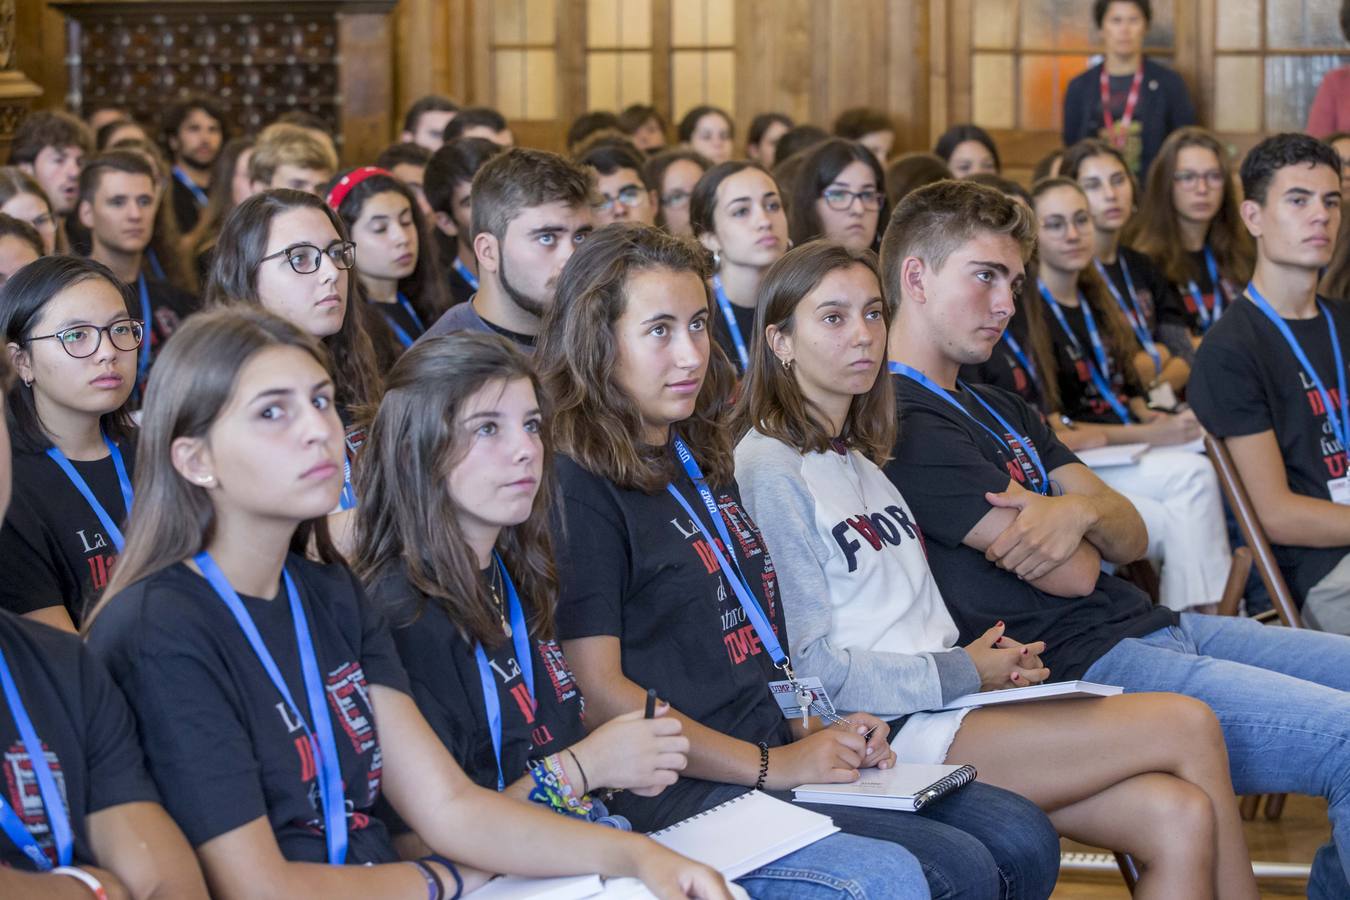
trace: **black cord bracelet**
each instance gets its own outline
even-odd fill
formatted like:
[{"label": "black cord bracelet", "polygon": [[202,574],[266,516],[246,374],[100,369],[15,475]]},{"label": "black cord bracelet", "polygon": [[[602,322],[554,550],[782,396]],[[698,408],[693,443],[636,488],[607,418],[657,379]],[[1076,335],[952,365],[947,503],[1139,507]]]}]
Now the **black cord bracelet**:
[{"label": "black cord bracelet", "polygon": [[758,742],[758,746],[760,751],[760,768],[759,775],[754,787],[755,790],[763,790],[767,777],[769,765],[769,746],[764,742]]},{"label": "black cord bracelet", "polygon": [[427,884],[429,900],[444,900],[445,896],[444,885],[438,874],[432,867],[422,860],[412,860],[412,864],[419,870]]},{"label": "black cord bracelet", "polygon": [[433,861],[446,868],[455,881],[455,890],[453,894],[441,894],[447,900],[458,900],[463,892],[463,880],[455,864],[447,858],[438,854],[429,854],[421,858],[423,862]]},{"label": "black cord bracelet", "polygon": [[583,782],[583,786],[582,795],[585,796],[590,794],[589,782],[585,771],[578,759],[570,748],[564,748],[573,761],[581,775]]}]

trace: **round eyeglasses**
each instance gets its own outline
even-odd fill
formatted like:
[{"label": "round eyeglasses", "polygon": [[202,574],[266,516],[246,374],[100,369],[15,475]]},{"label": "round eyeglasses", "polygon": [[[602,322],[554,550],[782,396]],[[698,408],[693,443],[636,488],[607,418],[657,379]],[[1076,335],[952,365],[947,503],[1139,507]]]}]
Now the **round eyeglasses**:
[{"label": "round eyeglasses", "polygon": [[629,185],[620,189],[615,196],[601,194],[598,200],[592,204],[593,209],[600,211],[607,211],[613,208],[616,203],[630,209],[640,206],[646,199],[646,190],[634,185]]},{"label": "round eyeglasses", "polygon": [[336,268],[343,270],[352,268],[355,261],[355,243],[348,241],[334,241],[324,249],[308,243],[297,243],[260,259],[259,265],[272,259],[284,256],[296,274],[312,274],[318,271],[324,256],[328,256]]},{"label": "round eyeglasses", "polygon": [[105,326],[83,325],[73,326],[51,334],[28,337],[27,342],[46,339],[57,339],[67,354],[73,358],[86,358],[96,353],[101,345],[103,334],[107,333],[113,347],[121,351],[134,351],[141,346],[144,335],[143,322],[128,318],[115,321]]}]

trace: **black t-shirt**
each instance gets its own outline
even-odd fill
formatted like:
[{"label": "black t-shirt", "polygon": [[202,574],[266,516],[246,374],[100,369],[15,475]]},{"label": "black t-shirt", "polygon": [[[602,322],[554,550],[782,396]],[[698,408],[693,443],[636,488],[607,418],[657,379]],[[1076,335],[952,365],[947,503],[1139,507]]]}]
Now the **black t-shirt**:
[{"label": "black t-shirt", "polygon": [[[1185,311],[1179,295],[1150,257],[1129,247],[1119,247],[1116,261],[1103,265],[1111,282],[1128,306],[1130,301],[1129,284],[1133,284],[1135,297],[1146,318],[1149,333],[1155,340],[1159,340],[1158,326],[1165,323],[1186,324]],[[1128,281],[1122,269],[1122,261],[1129,274]]]},{"label": "black t-shirt", "polygon": [[[1077,343],[1076,348],[1053,315],[1047,311],[1048,326],[1056,360],[1057,380],[1063,413],[1076,420],[1117,424],[1123,424],[1091,377],[1089,365],[1096,366],[1096,361],[1081,304],[1073,307],[1060,304],[1065,320]],[[1097,325],[1110,365],[1110,384],[1122,406],[1128,407],[1128,399],[1138,393],[1126,380],[1122,369],[1111,355],[1107,337],[1099,320]]]},{"label": "black t-shirt", "polygon": [[[185,234],[191,231],[197,223],[204,206],[198,201],[195,193],[180,181],[178,177],[173,177],[172,182],[172,203],[180,233]],[[203,188],[202,191],[208,191],[210,188]]]},{"label": "black t-shirt", "polygon": [[1040,372],[1034,376],[1018,357],[1008,340],[1010,334],[1030,364],[1035,365],[1031,356],[1030,343],[1022,317],[1018,315],[1010,322],[1004,337],[995,346],[988,360],[978,365],[966,365],[961,368],[960,379],[966,382],[992,385],[1016,394],[1034,408],[1044,409],[1044,396],[1039,382]]},{"label": "black t-shirt", "polygon": [[[13,490],[11,502],[0,531],[0,557],[5,563],[5,575],[0,580],[0,609],[22,614],[63,604],[78,627],[86,610],[108,582],[118,551],[92,508],[52,458],[43,453],[16,453],[13,458]],[[128,513],[111,455],[96,461],[70,461],[115,523],[122,529]],[[135,441],[126,439],[119,445],[129,477],[134,470]]]},{"label": "black t-shirt", "polygon": [[[370,587],[371,600],[381,607],[393,627],[393,639],[408,676],[415,701],[432,728],[473,781],[495,791],[499,774],[487,717],[475,649],[436,601],[430,599],[418,616],[419,595],[400,568],[375,580]],[[485,649],[498,694],[502,716],[502,771],[508,785],[529,771],[529,761],[561,750],[585,738],[582,695],[556,641],[531,641],[533,703],[525,684],[512,639],[504,637],[497,647]]]},{"label": "black t-shirt", "polygon": [[[738,371],[743,374],[740,358],[720,304],[714,304],[714,326],[713,333],[717,341]],[[753,343],[755,312],[755,307],[744,307],[731,303],[732,312],[748,354]]]},{"label": "black t-shirt", "polygon": [[[1316,388],[1273,323],[1245,296],[1237,300],[1207,334],[1197,354],[1188,389],[1188,398],[1205,430],[1219,438],[1248,435],[1273,430],[1283,459],[1289,488],[1293,493],[1330,501],[1327,481],[1347,475],[1346,451],[1334,435]],[[1288,584],[1300,598],[1336,566],[1350,547],[1313,548],[1278,545],[1273,547]],[[1331,342],[1325,318],[1320,314],[1314,319],[1285,321],[1335,402],[1339,393]],[[1338,304],[1328,303],[1344,353],[1350,353],[1350,316]]]},{"label": "black t-shirt", "polygon": [[[86,828],[87,815],[126,803],[159,801],[159,796],[145,770],[134,722],[125,700],[101,663],[87,651],[78,637],[0,611],[0,645],[22,702],[44,747],[50,769],[64,798],[74,839],[73,864],[97,865]],[[58,858],[33,768],[5,696],[0,693],[0,746],[3,750],[0,790],[54,865]],[[0,838],[0,865],[33,872],[33,863],[8,838]]]},{"label": "black t-shirt", "polygon": [[[781,678],[696,525],[667,490],[651,494],[619,488],[560,454],[555,461],[562,501],[556,532],[561,591],[557,627],[563,641],[602,635],[620,637],[623,675],[643,688],[653,688],[676,709],[705,726],[738,739],[777,746],[791,741],[790,731],[766,685]],[[789,646],[774,568],[759,532],[742,505],[735,486],[714,492],[733,544],[734,557],[784,647]],[[683,777],[656,798],[640,798],[627,793],[616,796],[613,806],[643,832],[663,827],[699,812],[714,783]],[[675,484],[712,535],[717,534],[692,484],[681,469]]]},{"label": "black t-shirt", "polygon": [[[205,579],[180,562],[138,582],[114,598],[94,622],[88,640],[125,692],[137,719],[148,766],[170,812],[194,847],[264,816],[268,818],[283,856],[290,861],[327,862],[318,776],[309,743],[227,607]],[[344,567],[319,565],[290,554],[286,562],[304,604],[320,670],[324,676],[348,810],[349,864],[390,862],[397,859],[383,823],[369,814],[381,790],[382,760],[368,686],[375,683],[409,694],[409,687],[385,620],[365,599],[353,576]],[[271,600],[240,595],[302,714],[312,723],[285,586]]]},{"label": "black t-shirt", "polygon": [[[146,276],[147,293],[151,306],[150,320],[146,324],[145,340],[150,341],[150,364],[152,368],[164,345],[185,319],[200,308],[199,299],[167,282]],[[126,289],[132,301],[133,314],[138,318],[142,317],[139,288],[136,283],[132,283]],[[138,349],[138,364],[143,351]]]},{"label": "black t-shirt", "polygon": [[[983,553],[962,544],[964,537],[991,510],[984,493],[1006,491],[1011,477],[1031,466],[1018,440],[1011,451],[968,417],[908,378],[895,376],[900,423],[894,458],[884,469],[903,494],[925,534],[930,567],[965,642],[973,640],[1000,620],[1006,621],[1008,634],[1022,641],[1045,640],[1048,648],[1042,655],[1054,681],[1075,680],[1121,639],[1140,636],[1177,622],[1176,614],[1163,607],[1152,607],[1147,595],[1115,576],[1100,575],[1095,592],[1084,598],[1061,598],[1046,594],[987,560]],[[1037,450],[1047,472],[1078,461],[1034,410],[1013,395],[992,387],[971,387]],[[954,394],[970,412],[995,431],[1003,429],[965,390]]]},{"label": "black t-shirt", "polygon": [[[1210,276],[1204,251],[1190,251],[1191,269],[1195,274],[1194,283],[1207,310],[1213,310],[1215,306],[1215,295],[1216,285]],[[1190,283],[1176,285],[1186,325],[1194,335],[1204,334],[1195,295],[1190,290]],[[1220,269],[1218,289],[1221,297],[1220,315],[1227,311],[1234,299],[1240,295],[1240,289],[1230,281]]]},{"label": "black t-shirt", "polygon": [[452,243],[451,253],[445,267],[449,270],[449,289],[451,297],[451,306],[470,301],[478,289],[467,281],[454,265],[457,249]]}]

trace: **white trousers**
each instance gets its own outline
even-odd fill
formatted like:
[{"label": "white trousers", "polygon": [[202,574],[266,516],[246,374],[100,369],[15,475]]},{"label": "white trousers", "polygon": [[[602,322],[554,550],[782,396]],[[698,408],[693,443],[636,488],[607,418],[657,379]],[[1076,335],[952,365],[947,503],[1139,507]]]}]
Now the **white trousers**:
[{"label": "white trousers", "polygon": [[1160,601],[1166,608],[1181,611],[1194,606],[1215,603],[1221,598],[1231,563],[1231,549],[1228,541],[1219,483],[1212,465],[1205,455],[1186,450],[1158,448],[1148,450],[1136,465],[1094,469],[1099,478],[1132,501],[1146,524],[1149,538],[1147,558],[1160,565]]}]

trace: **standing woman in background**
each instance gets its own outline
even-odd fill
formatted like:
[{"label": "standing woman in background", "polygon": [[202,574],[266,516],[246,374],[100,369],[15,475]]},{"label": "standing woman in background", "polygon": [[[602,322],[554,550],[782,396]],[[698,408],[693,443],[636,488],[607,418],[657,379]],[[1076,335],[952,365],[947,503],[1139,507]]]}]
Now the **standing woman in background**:
[{"label": "standing woman in background", "polygon": [[715,166],[700,179],[691,196],[690,215],[694,236],[712,253],[714,272],[710,283],[718,306],[714,335],[740,372],[744,372],[749,360],[748,350],[754,331],[755,300],[764,271],[788,250],[788,226],[777,184],[759,164],[735,160]]}]

